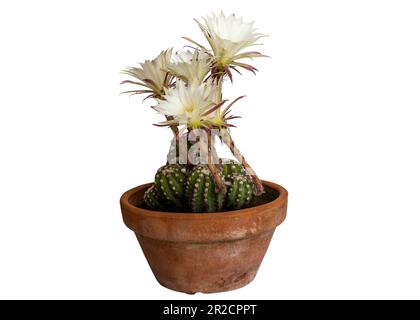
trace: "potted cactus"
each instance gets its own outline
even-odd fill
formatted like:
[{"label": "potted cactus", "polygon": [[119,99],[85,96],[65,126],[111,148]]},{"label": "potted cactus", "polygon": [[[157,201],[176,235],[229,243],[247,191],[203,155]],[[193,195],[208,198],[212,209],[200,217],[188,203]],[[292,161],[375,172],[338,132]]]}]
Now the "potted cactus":
[{"label": "potted cactus", "polygon": [[[227,16],[222,13],[205,16],[202,21],[195,20],[208,43],[201,44],[189,38],[183,38],[190,43],[186,52],[179,52],[169,49],[161,52],[156,58],[127,69],[122,72],[132,78],[121,83],[134,85],[134,89],[124,92],[134,95],[146,94],[145,100],[150,99],[152,108],[164,117],[163,121],[154,125],[170,128],[173,134],[165,164],[158,169],[153,183],[144,184],[124,193],[120,201],[124,221],[127,227],[134,231],[149,264],[159,283],[168,288],[187,293],[203,292],[208,293],[226,291],[241,287],[253,280],[264,256],[276,227],[285,219],[287,204],[287,190],[274,183],[260,180],[231,137],[232,120],[239,118],[231,114],[232,106],[244,96],[228,101],[223,95],[223,84],[227,81],[232,82],[234,74],[240,74],[243,70],[256,73],[257,69],[243,60],[266,56],[258,52],[248,50],[265,35],[256,32],[253,22],[246,22],[233,14]],[[215,145],[216,139],[227,146],[232,154],[232,159],[219,158]]]}]

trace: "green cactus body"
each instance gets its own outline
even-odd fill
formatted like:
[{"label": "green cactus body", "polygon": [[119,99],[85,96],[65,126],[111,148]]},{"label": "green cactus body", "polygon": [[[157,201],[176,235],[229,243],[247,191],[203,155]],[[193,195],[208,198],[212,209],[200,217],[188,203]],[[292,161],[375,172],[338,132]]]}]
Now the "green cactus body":
[{"label": "green cactus body", "polygon": [[207,166],[203,165],[197,165],[192,170],[187,181],[186,191],[186,195],[189,207],[194,212],[213,212],[220,211],[223,206],[225,195],[224,193],[217,193],[215,184],[212,176]]},{"label": "green cactus body", "polygon": [[144,200],[147,206],[152,209],[157,210],[164,210],[165,208],[165,202],[163,198],[162,199],[161,194],[154,184],[151,187],[147,189],[144,195]]},{"label": "green cactus body", "polygon": [[202,212],[217,212],[219,211],[239,209],[249,205],[253,197],[253,185],[251,180],[246,174],[241,164],[233,160],[224,160],[219,173],[225,182],[227,191],[222,193],[216,192],[216,185],[212,175],[207,165],[199,165],[189,166],[177,164],[169,164],[160,168],[156,174],[154,186],[148,189],[144,196],[145,201],[148,207],[152,209],[166,211],[176,211],[201,213]]},{"label": "green cactus body", "polygon": [[231,209],[239,209],[249,204],[252,198],[253,193],[252,190],[252,183],[249,178],[249,177],[245,175],[233,174],[231,178],[231,184],[229,187],[227,195],[227,201],[226,206]]},{"label": "green cactus body", "polygon": [[238,162],[234,160],[228,159],[221,159],[221,169],[223,174],[225,178],[231,178],[232,175],[237,174],[245,174],[245,171],[242,165]]},{"label": "green cactus body", "polygon": [[183,206],[183,200],[185,187],[186,177],[186,169],[184,166],[176,164],[172,164],[161,167],[157,172],[155,178],[155,183],[156,187],[159,191],[163,199],[170,205],[174,205],[177,209],[181,209]]}]

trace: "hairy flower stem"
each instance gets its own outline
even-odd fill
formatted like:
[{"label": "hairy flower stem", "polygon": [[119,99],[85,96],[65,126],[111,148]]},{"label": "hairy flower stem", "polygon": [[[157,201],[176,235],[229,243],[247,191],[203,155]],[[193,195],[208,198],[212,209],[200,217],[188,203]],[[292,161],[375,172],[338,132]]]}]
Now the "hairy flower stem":
[{"label": "hairy flower stem", "polygon": [[[216,167],[215,163],[219,163],[218,155],[216,151],[213,147],[211,130],[207,130],[207,165],[209,169],[216,184],[216,191],[219,193],[226,191],[226,187],[218,172],[218,168]],[[218,96],[218,102],[222,102],[222,88],[223,74],[216,77],[215,81],[217,82]]]},{"label": "hairy flower stem", "polygon": [[[176,147],[176,153],[178,156],[179,150],[179,130],[177,126],[175,125],[171,125],[170,127],[173,133],[175,139]],[[166,116],[167,121],[169,121],[173,120],[173,117],[171,116]]]},{"label": "hairy flower stem", "polygon": [[219,76],[216,81],[217,81],[218,94],[219,104],[222,101],[223,97],[222,93],[222,89],[223,83],[222,83],[224,75],[222,73],[222,76]]},{"label": "hairy flower stem", "polygon": [[249,164],[236,146],[230,134],[227,129],[222,129],[221,132],[221,137],[223,141],[229,148],[231,152],[239,162],[241,162],[246,171],[250,176],[253,182],[255,187],[255,191],[256,195],[260,195],[264,193],[264,187],[261,181],[255,172]]},{"label": "hairy flower stem", "polygon": [[215,182],[216,186],[216,191],[219,193],[223,193],[226,191],[226,187],[224,182],[222,179],[218,169],[215,164],[219,162],[217,155],[215,151],[212,146],[212,138],[211,131],[207,129],[207,146],[206,143],[202,140],[204,139],[200,139],[201,149],[202,151],[206,152],[205,156],[207,157],[207,165]]},{"label": "hairy flower stem", "polygon": [[[221,129],[220,134],[222,139],[229,148],[232,154],[236,157],[239,162],[241,162],[246,171],[250,176],[254,184],[255,188],[255,192],[258,196],[264,193],[264,187],[261,181],[255,172],[249,164],[236,146],[228,130],[226,129]],[[219,101],[222,101],[222,93],[223,79],[226,73],[224,71],[221,75],[217,75],[216,78],[218,90],[219,96],[218,94]]]}]

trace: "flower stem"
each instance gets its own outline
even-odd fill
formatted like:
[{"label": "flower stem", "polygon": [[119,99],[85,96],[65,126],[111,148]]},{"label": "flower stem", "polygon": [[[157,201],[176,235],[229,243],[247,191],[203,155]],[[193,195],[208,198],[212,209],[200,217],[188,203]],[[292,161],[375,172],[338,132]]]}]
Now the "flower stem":
[{"label": "flower stem", "polygon": [[222,129],[221,132],[221,136],[223,141],[229,148],[231,152],[235,157],[237,160],[241,162],[246,171],[250,176],[253,182],[255,187],[255,191],[256,195],[260,195],[264,193],[264,187],[261,181],[255,172],[249,164],[236,146],[228,130],[226,129]]},{"label": "flower stem", "polygon": [[[178,156],[179,148],[179,130],[177,126],[175,125],[171,125],[170,127],[173,133],[175,139],[176,147],[175,151]],[[167,121],[169,121],[173,120],[173,117],[169,116],[166,116]]]},{"label": "flower stem", "polygon": [[219,101],[217,102],[220,103],[222,101],[223,97],[222,92],[223,80],[224,74],[223,74],[217,78],[218,97]]},{"label": "flower stem", "polygon": [[[213,148],[211,131],[207,129],[207,148],[202,148],[208,152],[206,152],[207,160],[207,165],[211,173],[216,185],[216,190],[218,193],[222,193],[226,191],[226,187],[224,182],[219,173],[219,171],[215,164],[219,162],[217,154]],[[203,143],[205,142],[200,139],[200,143],[205,144]]]}]

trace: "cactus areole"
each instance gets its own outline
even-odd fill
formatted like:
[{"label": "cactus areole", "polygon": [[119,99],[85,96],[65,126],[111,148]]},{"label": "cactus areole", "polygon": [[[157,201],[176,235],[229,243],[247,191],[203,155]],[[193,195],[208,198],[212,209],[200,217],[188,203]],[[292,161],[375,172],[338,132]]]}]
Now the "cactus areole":
[{"label": "cactus areole", "polygon": [[[154,182],[127,191],[120,199],[124,222],[135,234],[157,279],[163,286],[186,293],[227,291],[244,286],[254,278],[276,227],[285,219],[287,204],[287,191],[277,184],[261,181],[232,138],[232,120],[241,117],[232,115],[232,106],[245,96],[227,100],[223,94],[223,85],[227,82],[233,83],[233,74],[245,70],[255,74],[258,69],[242,60],[265,57],[262,53],[250,50],[264,35],[256,31],[253,22],[245,22],[243,18],[222,13],[205,16],[202,21],[195,20],[207,41],[205,45],[185,37],[190,49],[180,52],[169,49],[162,51],[158,56],[122,71],[131,78],[121,82],[134,87],[124,92],[133,95],[146,95],[143,101],[149,101],[153,110],[164,117],[156,126],[170,128],[173,136],[166,159],[157,166]],[[231,152],[231,158],[219,158],[219,149],[224,147]]]}]

